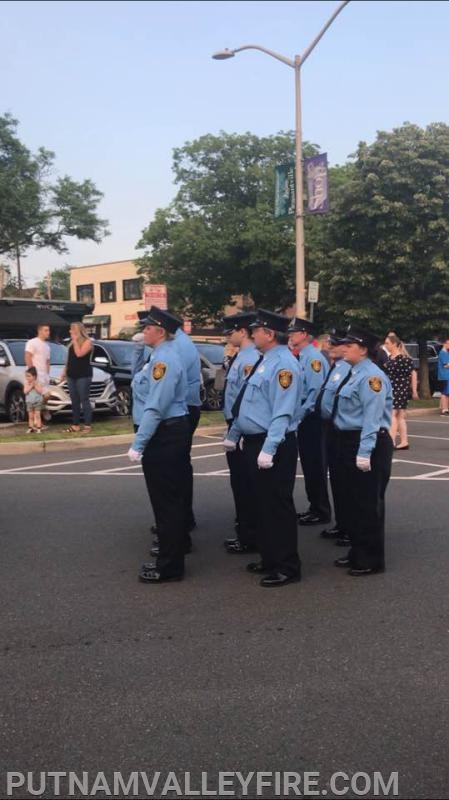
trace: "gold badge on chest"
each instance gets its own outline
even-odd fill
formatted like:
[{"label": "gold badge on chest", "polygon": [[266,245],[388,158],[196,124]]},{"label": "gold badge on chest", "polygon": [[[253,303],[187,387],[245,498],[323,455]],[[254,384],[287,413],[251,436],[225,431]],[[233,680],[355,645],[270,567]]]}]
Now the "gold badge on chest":
[{"label": "gold badge on chest", "polygon": [[319,373],[321,370],[322,365],[320,360],[318,359],[316,359],[311,361],[311,368],[317,373]]}]

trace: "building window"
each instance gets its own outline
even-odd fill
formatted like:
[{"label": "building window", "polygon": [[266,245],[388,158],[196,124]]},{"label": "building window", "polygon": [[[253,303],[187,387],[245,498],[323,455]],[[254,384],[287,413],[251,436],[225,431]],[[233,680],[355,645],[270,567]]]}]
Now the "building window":
[{"label": "building window", "polygon": [[106,282],[100,283],[100,289],[101,303],[116,302],[116,284],[115,280],[110,282]]},{"label": "building window", "polygon": [[129,279],[123,280],[123,300],[138,300],[142,299],[142,281],[141,277],[136,279]]},{"label": "building window", "polygon": [[94,303],[94,284],[87,284],[85,285],[80,285],[76,286],[76,292],[77,302],[88,303]]}]

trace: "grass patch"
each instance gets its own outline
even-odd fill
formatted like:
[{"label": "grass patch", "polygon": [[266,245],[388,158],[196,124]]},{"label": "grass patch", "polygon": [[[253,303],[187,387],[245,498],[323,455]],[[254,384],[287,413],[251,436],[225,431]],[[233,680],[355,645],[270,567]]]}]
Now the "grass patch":
[{"label": "grass patch", "polygon": [[[28,425],[24,423],[13,425],[0,426],[0,443],[28,441],[47,441],[65,439],[76,439],[89,437],[110,436],[133,433],[133,424],[131,418],[115,417],[104,417],[97,416],[94,420],[91,434],[75,433],[66,433],[67,429],[70,425],[70,417],[63,422],[57,421],[50,421],[48,429],[39,434],[26,434]],[[219,412],[202,412],[200,420],[199,427],[207,427],[219,425],[224,425],[223,413]]]},{"label": "grass patch", "polygon": [[426,408],[430,409],[435,408],[435,409],[439,408],[439,398],[431,398],[429,399],[425,399],[413,400],[409,402],[408,408],[413,409],[426,409]]}]

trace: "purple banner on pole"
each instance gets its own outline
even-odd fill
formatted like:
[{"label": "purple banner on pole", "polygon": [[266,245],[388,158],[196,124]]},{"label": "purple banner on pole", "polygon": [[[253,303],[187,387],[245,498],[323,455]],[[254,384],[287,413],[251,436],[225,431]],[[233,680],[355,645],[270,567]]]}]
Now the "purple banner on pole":
[{"label": "purple banner on pole", "polygon": [[327,152],[313,157],[304,159],[304,163],[307,186],[307,211],[311,214],[323,214],[329,212],[328,173]]}]

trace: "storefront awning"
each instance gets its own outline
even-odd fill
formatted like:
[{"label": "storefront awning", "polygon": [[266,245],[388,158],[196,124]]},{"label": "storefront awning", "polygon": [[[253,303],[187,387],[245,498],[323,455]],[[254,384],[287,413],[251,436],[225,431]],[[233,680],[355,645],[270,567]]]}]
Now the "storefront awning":
[{"label": "storefront awning", "polygon": [[70,323],[65,320],[53,312],[48,310],[29,307],[21,307],[2,305],[0,308],[0,332],[3,327],[16,328],[30,327],[40,325],[48,325],[55,328],[67,328]]},{"label": "storefront awning", "polygon": [[83,324],[109,324],[111,319],[111,315],[87,315],[83,317]]}]

